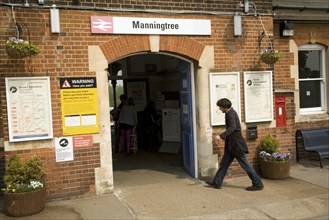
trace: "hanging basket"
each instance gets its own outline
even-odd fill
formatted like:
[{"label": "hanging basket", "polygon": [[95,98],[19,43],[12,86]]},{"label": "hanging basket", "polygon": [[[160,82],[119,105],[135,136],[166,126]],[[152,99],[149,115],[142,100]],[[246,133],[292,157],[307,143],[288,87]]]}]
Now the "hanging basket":
[{"label": "hanging basket", "polygon": [[17,59],[25,58],[26,57],[31,56],[31,55],[30,51],[26,48],[20,48],[16,47],[6,46],[6,52],[9,57]]},{"label": "hanging basket", "polygon": [[10,58],[19,59],[27,57],[35,56],[39,54],[40,53],[40,49],[35,45],[31,43],[28,41],[24,41],[23,39],[19,39],[15,37],[13,37],[9,38],[5,43],[6,52]]},{"label": "hanging basket", "polygon": [[266,55],[262,54],[261,57],[261,59],[264,63],[269,64],[271,65],[276,63],[279,59],[279,57],[272,56],[267,54]]},{"label": "hanging basket", "polygon": [[269,51],[267,52],[263,52],[260,57],[261,60],[265,63],[271,65],[275,64],[279,59],[283,57],[282,53],[278,52]]}]

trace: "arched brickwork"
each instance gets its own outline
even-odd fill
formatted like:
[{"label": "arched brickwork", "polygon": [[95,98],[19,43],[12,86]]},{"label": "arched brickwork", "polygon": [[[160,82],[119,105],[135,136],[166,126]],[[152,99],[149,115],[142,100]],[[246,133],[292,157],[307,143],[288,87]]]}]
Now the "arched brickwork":
[{"label": "arched brickwork", "polygon": [[[109,61],[116,60],[129,54],[133,54],[139,52],[147,52],[151,51],[149,36],[139,36],[123,36],[107,42],[100,45],[100,47],[108,62]],[[182,55],[190,58],[194,60],[199,60],[203,51],[205,46],[201,44],[194,40],[187,37],[177,36],[160,36],[159,47],[160,52],[170,52]]]},{"label": "arched brickwork", "polygon": [[201,56],[205,46],[203,44],[199,43],[196,41],[187,37],[175,36],[161,36],[160,41],[160,51],[167,52],[173,52],[184,55],[191,58],[195,60],[199,60]]}]

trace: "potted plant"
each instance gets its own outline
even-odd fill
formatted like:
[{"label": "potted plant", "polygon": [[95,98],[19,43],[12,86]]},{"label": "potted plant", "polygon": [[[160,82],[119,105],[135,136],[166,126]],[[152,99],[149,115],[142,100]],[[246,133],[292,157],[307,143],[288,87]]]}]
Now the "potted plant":
[{"label": "potted plant", "polygon": [[38,55],[40,53],[40,49],[35,45],[31,43],[28,41],[14,37],[9,38],[5,43],[6,51],[9,57],[18,59],[27,57],[34,56]]},{"label": "potted plant", "polygon": [[278,148],[279,146],[279,142],[274,137],[270,135],[266,135],[262,140],[259,146],[259,161],[261,173],[261,176],[266,178],[273,179],[284,179],[290,176],[290,162],[291,154],[289,153],[281,153]]},{"label": "potted plant", "polygon": [[272,48],[266,48],[261,51],[260,58],[264,63],[272,65],[272,64],[276,63],[279,59],[283,57],[283,54],[277,50],[276,50]]},{"label": "potted plant", "polygon": [[13,155],[6,163],[6,169],[4,178],[5,188],[3,188],[5,203],[5,207],[8,214],[12,216],[25,216],[35,214],[41,212],[45,207],[46,189],[44,181],[45,171],[45,165],[40,156],[33,156],[26,161],[22,161],[18,155]]}]

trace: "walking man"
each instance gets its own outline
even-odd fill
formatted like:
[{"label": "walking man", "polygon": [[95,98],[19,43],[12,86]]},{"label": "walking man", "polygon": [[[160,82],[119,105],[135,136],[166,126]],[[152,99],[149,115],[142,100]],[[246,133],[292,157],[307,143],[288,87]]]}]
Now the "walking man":
[{"label": "walking man", "polygon": [[207,184],[218,189],[221,189],[223,181],[229,167],[235,158],[243,169],[245,170],[252,182],[252,186],[245,188],[249,191],[253,191],[262,190],[264,186],[260,178],[257,174],[253,168],[246,159],[245,154],[249,153],[247,145],[242,135],[241,130],[241,126],[239,118],[237,112],[232,108],[232,104],[230,100],[225,98],[218,100],[216,104],[223,113],[225,113],[225,120],[226,130],[219,135],[214,136],[216,141],[224,140],[225,144],[224,155],[220,163],[220,167],[212,181],[206,181]]}]

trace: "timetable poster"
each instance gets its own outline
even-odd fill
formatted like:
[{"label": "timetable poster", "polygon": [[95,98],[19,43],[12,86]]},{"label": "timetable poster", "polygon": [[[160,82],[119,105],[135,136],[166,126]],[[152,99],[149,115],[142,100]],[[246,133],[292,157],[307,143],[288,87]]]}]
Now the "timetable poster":
[{"label": "timetable poster", "polygon": [[272,71],[256,71],[254,72],[244,72],[244,84],[245,106],[246,122],[254,122],[269,121],[273,120],[273,102],[272,79]]},{"label": "timetable poster", "polygon": [[211,123],[212,126],[221,125],[225,125],[225,114],[221,112],[216,104],[219,99],[224,98],[229,99],[232,103],[232,107],[236,110],[239,115],[241,115],[240,104],[240,76],[239,72],[220,72],[218,73],[210,73],[210,89]]},{"label": "timetable poster", "polygon": [[14,142],[35,140],[46,139],[51,139],[53,136],[51,104],[50,86],[49,77],[14,77],[5,79],[6,83],[7,105],[9,129],[9,141]]}]

